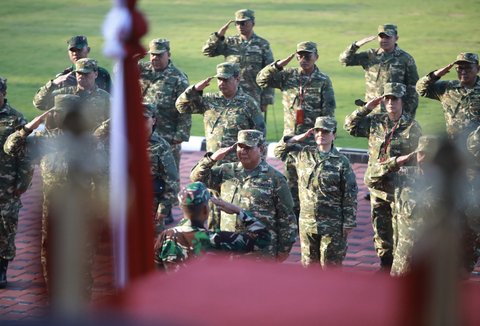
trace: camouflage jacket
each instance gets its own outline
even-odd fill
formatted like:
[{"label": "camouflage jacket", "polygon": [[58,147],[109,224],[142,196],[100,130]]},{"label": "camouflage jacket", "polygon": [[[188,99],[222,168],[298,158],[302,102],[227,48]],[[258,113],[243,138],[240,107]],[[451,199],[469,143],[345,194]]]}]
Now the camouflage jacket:
[{"label": "camouflage jacket", "polygon": [[[98,67],[98,75],[95,81],[96,85],[101,89],[109,93],[111,92],[111,78],[109,72],[105,69],[101,67]],[[63,75],[70,74],[70,75],[65,81],[61,83],[57,86],[53,85],[52,86],[58,89],[71,86],[77,86],[76,76],[74,71],[75,67],[72,65],[64,70],[64,71],[56,75],[55,78],[59,77]]]},{"label": "camouflage jacket", "polygon": [[[246,94],[239,88],[234,98],[230,99],[226,99],[221,92],[202,94],[204,93],[194,90],[194,86],[190,86],[180,96],[176,102],[176,106],[179,112],[184,113],[204,114],[204,127],[206,136],[207,150],[213,152],[223,147],[227,147],[233,145],[237,140],[238,131],[246,129],[256,129],[260,131],[265,135],[266,129],[263,116],[257,104],[254,99]],[[225,158],[225,161],[237,161],[234,151]]]},{"label": "camouflage jacket", "polygon": [[451,138],[461,134],[465,134],[474,130],[480,123],[480,77],[477,76],[475,86],[471,89],[466,89],[460,85],[460,81],[456,80],[446,81],[440,81],[432,72],[418,80],[417,91],[422,96],[440,101],[443,107],[447,132]]},{"label": "camouflage jacket", "polygon": [[156,116],[157,120],[156,129],[160,136],[170,143],[184,141],[188,141],[189,139],[192,122],[190,113],[180,114],[175,107],[175,101],[188,86],[188,77],[170,62],[167,67],[162,71],[155,71],[150,62],[139,62],[140,76],[140,82],[142,90],[143,101],[156,105]]},{"label": "camouflage jacket", "polygon": [[[211,153],[207,153],[192,170],[190,177],[192,181],[202,181],[210,188],[220,192],[223,200],[233,203],[250,212],[265,225],[271,236],[271,243],[261,251],[265,255],[275,257],[278,252],[285,253],[290,251],[295,240],[297,227],[296,220],[293,210],[293,201],[285,177],[263,160],[256,168],[247,172],[240,163],[225,163],[218,166],[210,157]],[[230,231],[242,231],[246,228],[232,215],[221,211],[221,230]]]},{"label": "camouflage jacket", "polygon": [[402,99],[403,103],[404,112],[415,115],[418,105],[418,95],[415,90],[415,86],[419,78],[415,61],[411,55],[396,46],[392,53],[386,53],[381,49],[370,49],[364,52],[356,53],[359,48],[353,43],[341,54],[339,59],[342,64],[346,66],[362,66],[365,72],[365,80],[366,84],[365,101],[369,101],[382,95],[384,84],[393,82],[406,84],[406,93]]},{"label": "camouflage jacket", "polygon": [[81,97],[84,102],[85,108],[89,110],[86,116],[91,130],[96,129],[101,123],[109,118],[110,112],[110,95],[105,91],[97,87],[90,91],[79,90],[78,88],[73,86],[59,89],[47,85],[39,89],[36,94],[33,101],[35,107],[43,111],[51,109],[54,105],[54,96],[61,94],[72,94]]},{"label": "camouflage jacket", "polygon": [[467,139],[467,150],[473,155],[473,159],[476,166],[480,166],[480,126],[470,133]]},{"label": "camouflage jacket", "polygon": [[81,171],[83,176],[90,175],[90,178],[81,178],[81,180],[74,180],[85,189],[91,189],[93,178],[100,170],[103,163],[96,150],[97,146],[96,141],[91,135],[85,135],[82,137],[75,137],[69,134],[65,134],[61,129],[43,129],[28,136],[24,130],[19,130],[10,135],[7,139],[4,146],[4,151],[9,155],[24,155],[29,158],[32,162],[39,162],[43,183],[44,191],[57,188],[67,183],[73,171]]},{"label": "camouflage jacket", "polygon": [[199,256],[203,253],[209,251],[219,250],[239,252],[247,252],[261,249],[270,243],[270,235],[263,224],[249,213],[242,211],[240,218],[246,227],[245,232],[238,233],[223,231],[209,231],[203,228],[193,226],[190,220],[186,218],[182,219],[176,227],[168,229],[162,232],[157,239],[155,245],[155,262],[157,266],[166,270],[171,270],[179,267],[189,260]]},{"label": "camouflage jacket", "polygon": [[254,34],[248,41],[244,41],[240,35],[219,38],[216,33],[212,33],[202,49],[204,55],[211,57],[223,55],[226,61],[240,64],[241,73],[241,80],[240,84],[244,91],[255,99],[261,106],[274,103],[274,90],[270,88],[262,89],[258,86],[255,80],[258,73],[262,68],[274,61],[272,52],[268,41]]},{"label": "camouflage jacket", "polygon": [[[33,168],[28,159],[23,154],[10,156],[8,155],[2,150],[0,153],[0,201],[7,201],[13,199],[19,199],[21,193],[23,193],[29,187],[33,172]],[[9,105],[5,98],[5,103],[0,109],[0,144],[4,145],[9,135],[13,133],[27,123],[23,115]]]},{"label": "camouflage jacket", "polygon": [[286,143],[285,136],[278,144],[275,149],[275,156],[284,161],[290,156],[293,160],[298,174],[299,186],[300,208],[300,219],[304,220],[307,219],[322,222],[326,220],[340,220],[344,228],[352,228],[356,226],[357,195],[358,191],[355,174],[347,157],[342,154],[334,147],[329,152],[325,153],[320,151],[314,146],[303,146],[297,143]]},{"label": "camouflage jacket", "polygon": [[160,136],[155,132],[153,132],[149,140],[148,152],[151,165],[151,173],[153,179],[161,180],[164,185],[164,190],[160,196],[155,195],[155,202],[158,202],[158,207],[157,212],[160,214],[167,214],[170,210],[172,206],[178,204],[177,196],[180,186],[180,182],[175,161],[170,146],[167,141]]},{"label": "camouflage jacket", "polygon": [[367,137],[369,145],[369,160],[367,169],[365,173],[365,184],[369,187],[371,191],[375,191],[377,196],[386,200],[392,200],[394,188],[393,180],[387,176],[379,182],[374,182],[370,177],[372,166],[377,163],[385,161],[391,157],[405,155],[411,153],[417,148],[418,140],[421,135],[421,126],[407,114],[402,115],[397,122],[391,121],[387,114],[374,114],[364,107],[356,110],[346,118],[344,127],[349,134],[356,137]]},{"label": "camouflage jacket", "polygon": [[438,199],[440,194],[435,193],[429,174],[424,174],[424,170],[417,166],[399,166],[396,161],[397,157],[393,157],[382,163],[377,163],[372,166],[371,171],[371,180],[380,182],[387,177],[389,177],[394,180],[395,187],[394,194],[394,204],[392,207],[392,211],[395,217],[408,221],[414,219],[421,221],[427,218],[433,219],[434,216],[427,217],[430,214],[425,214],[425,208],[431,213],[432,208],[439,205]]},{"label": "camouflage jacket", "polygon": [[[333,88],[330,78],[316,67],[310,76],[303,75],[300,68],[288,68],[280,70],[275,67],[275,64],[271,64],[261,70],[257,77],[257,83],[262,87],[271,87],[278,88],[283,92],[284,122],[284,135],[294,135],[303,133],[314,126],[316,118],[320,116],[334,116],[336,106]],[[296,109],[300,107],[304,110],[304,124],[299,124],[296,120]]]}]

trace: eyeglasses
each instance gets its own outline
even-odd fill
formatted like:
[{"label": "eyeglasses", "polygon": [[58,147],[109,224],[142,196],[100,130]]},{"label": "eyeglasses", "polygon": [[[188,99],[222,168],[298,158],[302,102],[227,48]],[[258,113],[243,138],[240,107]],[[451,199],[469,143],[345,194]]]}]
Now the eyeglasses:
[{"label": "eyeglasses", "polygon": [[463,71],[467,72],[471,72],[474,68],[474,66],[473,65],[469,65],[467,66],[459,66],[455,67],[455,70],[458,72]]},{"label": "eyeglasses", "polygon": [[306,61],[310,61],[313,57],[313,54],[311,53],[297,53],[296,56],[297,60],[300,61],[302,59]]},{"label": "eyeglasses", "polygon": [[248,23],[248,19],[247,21],[235,21],[235,24],[239,26],[244,26]]}]

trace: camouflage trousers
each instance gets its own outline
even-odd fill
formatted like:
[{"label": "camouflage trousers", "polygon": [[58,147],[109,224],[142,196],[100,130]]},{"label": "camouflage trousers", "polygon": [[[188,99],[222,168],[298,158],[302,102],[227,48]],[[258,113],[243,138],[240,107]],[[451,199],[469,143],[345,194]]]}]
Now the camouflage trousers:
[{"label": "camouflage trousers", "polygon": [[181,144],[170,144],[170,145],[172,152],[177,168],[177,170],[180,176],[180,169],[181,151]]},{"label": "camouflage trousers", "polygon": [[291,192],[294,205],[293,208],[298,223],[298,219],[300,214],[300,203],[298,189],[298,177],[297,173],[296,168],[292,159],[288,157],[285,162],[285,169],[284,174],[287,180],[287,183]]},{"label": "camouflage trousers", "polygon": [[301,261],[303,266],[307,267],[315,264],[319,264],[323,267],[332,266],[341,266],[346,254],[348,248],[346,239],[343,234],[343,225],[338,221],[331,221],[327,220],[318,222],[311,219],[299,219],[299,229],[301,249]]},{"label": "camouflage trousers", "polygon": [[[163,212],[164,209],[162,207],[162,212],[161,214],[157,214],[159,211],[160,202],[160,198],[154,196],[153,201],[153,212],[152,216],[154,223],[155,239],[164,229],[165,231],[165,218],[161,215],[165,215],[169,213],[167,212]],[[164,208],[168,210],[168,207],[164,207]],[[171,205],[170,207],[170,212],[171,210]]]},{"label": "camouflage trousers", "polygon": [[392,224],[394,244],[393,255],[393,262],[390,274],[393,276],[400,276],[410,271],[411,267],[414,247],[418,240],[418,234],[422,233],[421,229],[423,225],[422,221],[403,216],[394,216],[392,219]]},{"label": "camouflage trousers", "polygon": [[391,262],[393,258],[393,240],[392,213],[391,202],[378,197],[375,193],[376,193],[375,189],[369,188],[371,195],[370,201],[371,203],[371,216],[374,235],[374,246],[377,254],[381,261]]},{"label": "camouflage trousers", "polygon": [[[64,200],[65,196],[65,192],[58,190],[54,190],[44,189],[44,195],[42,209],[41,245],[41,260],[43,275],[48,292],[52,293],[54,284],[51,281],[57,279],[54,273],[56,267],[52,259],[59,247],[55,242],[59,238],[58,234],[59,230],[57,223],[57,217],[54,213],[59,200]],[[95,235],[90,228],[86,240],[81,255],[83,255],[83,261],[80,265],[83,270],[82,273],[84,276],[82,280],[83,296],[87,301],[90,299],[93,286],[92,270],[95,250],[95,245],[92,239]],[[89,221],[85,221],[85,225],[90,225]]]},{"label": "camouflage trousers", "polygon": [[0,202],[0,258],[10,261],[14,259],[16,252],[15,242],[15,238],[17,230],[18,220],[19,211],[22,206],[19,198],[12,198],[12,199]]}]

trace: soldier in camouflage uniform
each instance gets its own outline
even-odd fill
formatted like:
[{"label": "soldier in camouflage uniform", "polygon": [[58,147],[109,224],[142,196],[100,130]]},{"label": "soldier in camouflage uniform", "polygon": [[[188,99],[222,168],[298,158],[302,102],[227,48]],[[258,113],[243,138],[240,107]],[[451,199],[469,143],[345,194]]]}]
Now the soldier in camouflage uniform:
[{"label": "soldier in camouflage uniform", "polygon": [[[174,157],[169,143],[155,131],[156,115],[156,107],[154,104],[143,102],[144,111],[143,113],[146,125],[146,130],[150,132],[147,151],[149,156],[151,167],[151,172],[153,183],[153,217],[156,235],[164,230],[167,216],[171,213],[172,207],[177,204],[177,194],[180,188],[180,183],[178,171]],[[100,127],[95,130],[94,134],[100,141],[100,148],[108,162],[109,150],[110,119],[103,123]],[[106,176],[109,175],[107,170]]]},{"label": "soldier in camouflage uniform", "polygon": [[156,107],[155,114],[158,122],[156,125],[156,132],[169,143],[173,152],[178,170],[180,166],[181,143],[189,140],[192,122],[190,113],[181,114],[176,110],[175,103],[176,99],[183,93],[188,86],[188,77],[176,67],[174,65],[171,60],[170,45],[169,41],[165,39],[153,39],[149,45],[149,50],[150,60],[147,62],[139,62],[141,88],[144,102],[153,103]]},{"label": "soldier in camouflage uniform", "polygon": [[[274,61],[273,55],[268,41],[255,34],[253,30],[255,23],[254,11],[247,9],[243,9],[235,12],[235,20],[231,20],[221,27],[218,32],[213,33],[206,42],[202,49],[203,54],[210,57],[222,55],[225,57],[225,61],[239,64],[240,68],[240,85],[247,94],[253,97],[260,106],[262,111],[266,112],[268,105],[273,104],[274,98],[274,90],[270,88],[261,89],[257,84],[255,80],[258,73],[262,68]],[[239,35],[225,37],[225,33],[232,22],[235,22]]]},{"label": "soldier in camouflage uniform", "polygon": [[[315,63],[318,59],[318,52],[315,42],[302,42],[297,45],[296,52],[285,59],[274,62],[261,70],[257,77],[257,83],[262,87],[270,87],[279,88],[283,93],[284,119],[284,136],[292,136],[302,134],[313,128],[316,118],[322,116],[334,116],[336,106],[333,88],[330,78],[325,74],[319,70]],[[285,173],[294,201],[294,210],[298,218],[300,207],[298,195],[298,177],[292,160],[288,158],[285,162]],[[295,55],[299,63],[299,68],[283,68],[292,60]],[[302,145],[316,145],[312,139],[306,139],[302,141]]]},{"label": "soldier in camouflage uniform", "polygon": [[[264,146],[264,136],[259,130],[243,130],[238,132],[238,143],[231,146],[219,149],[214,153],[208,152],[197,164],[192,170],[190,177],[192,181],[202,181],[210,188],[220,192],[222,199],[250,212],[265,225],[271,236],[271,242],[258,253],[263,256],[282,261],[287,258],[294,242],[297,230],[291,195],[284,176],[267,163],[262,157]],[[221,213],[220,227],[221,231],[244,231],[246,226],[234,216],[225,212]],[[235,147],[239,162],[224,163],[218,166],[217,162],[222,160],[230,152],[235,151]]]},{"label": "soldier in camouflage uniform", "polygon": [[[444,67],[431,72],[419,80],[417,84],[417,92],[422,96],[440,101],[442,105],[446,124],[446,129],[449,137],[456,140],[463,148],[466,139],[470,133],[476,129],[480,124],[480,79],[478,76],[479,68],[479,59],[477,54],[468,52],[459,54],[454,62]],[[472,241],[476,243],[476,253],[471,260],[471,266],[472,270],[480,254],[480,230],[474,228],[472,224],[467,228],[466,233],[471,235]],[[480,171],[474,166],[469,172],[469,177],[475,198],[474,201],[478,201],[478,194],[477,189],[479,189]],[[457,72],[458,80],[441,81],[440,79],[450,71],[454,66]],[[471,211],[467,214],[470,220],[478,218]]]},{"label": "soldier in camouflage uniform", "polygon": [[[370,101],[364,106],[346,117],[345,128],[353,137],[367,137],[369,141],[369,160],[364,180],[371,193],[371,213],[374,232],[374,243],[377,254],[380,258],[382,269],[390,270],[393,259],[393,237],[391,204],[393,199],[394,185],[392,178],[388,176],[379,180],[372,180],[370,176],[372,167],[379,162],[387,161],[390,157],[404,155],[410,153],[417,147],[418,139],[421,135],[421,129],[418,123],[408,114],[404,114],[402,108],[402,99],[406,90],[405,85],[397,83],[387,83],[384,87],[384,92],[383,96]],[[388,113],[380,114],[372,114],[373,109],[383,101]]]},{"label": "soldier in camouflage uniform", "polygon": [[[189,260],[199,256],[204,252],[218,250],[241,252],[247,252],[262,248],[270,243],[270,235],[265,226],[250,213],[235,205],[214,197],[210,198],[210,193],[204,184],[200,182],[194,182],[183,188],[178,197],[184,214],[183,218],[176,227],[163,231],[157,239],[155,245],[155,262],[159,268],[167,270],[175,270]],[[246,228],[244,232],[238,233],[223,231],[207,231],[204,225],[210,211],[209,199],[221,210],[234,215]]]},{"label": "soldier in camouflage uniform", "polygon": [[[14,156],[25,155],[34,162],[39,162],[43,185],[42,233],[41,252],[41,260],[43,268],[43,273],[47,286],[51,286],[50,280],[52,268],[50,255],[56,247],[51,241],[57,237],[52,236],[51,231],[60,232],[54,228],[60,220],[58,215],[60,208],[67,200],[67,196],[74,185],[75,193],[80,196],[75,199],[83,202],[80,207],[84,209],[84,226],[93,227],[95,222],[91,219],[93,206],[91,199],[95,174],[100,170],[101,163],[96,155],[97,144],[92,135],[84,133],[88,130],[89,125],[84,114],[84,109],[81,105],[82,101],[79,96],[68,94],[55,95],[53,108],[39,115],[21,129],[15,132],[8,137],[4,147],[6,154]],[[85,254],[86,261],[81,260],[85,275],[85,295],[89,296],[93,282],[90,272],[90,267],[93,260],[94,245],[92,241],[84,240],[86,250],[81,254]],[[47,128],[37,132],[31,133],[44,121]],[[90,232],[87,236],[93,236],[94,232]],[[52,120],[49,123],[45,122],[47,118]]]},{"label": "soldier in camouflage uniform", "polygon": [[[400,49],[396,43],[399,37],[396,25],[388,24],[378,26],[378,37],[374,36],[370,36],[353,43],[341,54],[339,59],[342,64],[346,66],[361,66],[365,71],[365,80],[366,84],[365,101],[369,101],[382,95],[385,83],[401,83],[406,85],[406,91],[403,100],[403,110],[414,118],[418,104],[418,95],[415,90],[415,85],[419,78],[415,62],[412,56]],[[379,43],[379,49],[370,49],[364,52],[357,53],[358,48],[377,38]],[[381,105],[381,112],[385,112],[385,108]]]},{"label": "soldier in camouflage uniform", "polygon": [[[246,129],[255,129],[260,131],[265,135],[266,132],[265,125],[261,112],[256,101],[239,87],[240,79],[240,69],[238,64],[225,62],[217,65],[217,74],[187,88],[176,101],[177,110],[182,113],[190,113],[203,114],[207,146],[207,151],[214,152],[220,148],[232,146],[236,141],[238,131]],[[217,80],[220,92],[203,94],[203,91],[215,76]],[[234,151],[222,159],[227,162],[237,161]]]},{"label": "soldier in camouflage uniform", "polygon": [[147,130],[152,130],[148,143],[148,151],[151,167],[151,172],[154,185],[153,194],[154,192],[154,203],[153,210],[155,225],[156,236],[164,229],[165,218],[171,214],[172,206],[177,205],[177,195],[180,188],[180,183],[178,169],[169,143],[154,130],[156,112],[154,104],[144,104],[144,116],[146,120]]},{"label": "soldier in camouflage uniform", "polygon": [[467,232],[470,236],[471,242],[473,246],[473,253],[470,260],[468,268],[473,269],[475,265],[480,258],[480,126],[470,133],[467,139],[467,150],[472,155],[471,158],[470,167],[467,173],[469,179],[470,189],[468,199],[469,199],[466,213],[468,224]]},{"label": "soldier in camouflage uniform", "polygon": [[[6,287],[7,283],[7,273],[8,263],[14,259],[16,254],[15,239],[18,222],[18,217],[19,211],[22,206],[20,198],[21,194],[26,191],[30,183],[33,173],[33,169],[28,159],[23,155],[13,157],[6,155],[2,149],[0,152],[0,221],[0,288]],[[6,98],[7,90],[7,80],[0,76],[0,123],[1,127],[0,138],[0,144],[3,146],[8,136],[16,130],[22,128],[26,123],[22,114],[9,105]]]},{"label": "soldier in camouflage uniform", "polygon": [[[478,77],[479,67],[479,62],[478,55],[473,53],[460,53],[457,57],[455,62],[451,63],[444,67],[430,73],[419,80],[417,84],[417,92],[422,96],[440,101],[442,105],[446,122],[446,127],[448,135],[452,138],[456,138],[460,135],[464,140],[480,123],[480,78]],[[454,65],[456,65],[458,80],[444,81],[439,79],[449,72]]]},{"label": "soldier in camouflage uniform", "polygon": [[[358,190],[355,175],[352,169],[348,158],[338,152],[333,143],[336,133],[337,124],[335,119],[331,117],[318,117],[313,128],[304,133],[299,135],[283,137],[275,149],[275,156],[285,161],[288,156],[292,157],[299,175],[300,212],[299,225],[302,259],[302,265],[307,266],[320,263],[324,267],[331,265],[341,265],[347,251],[347,236],[356,225],[357,196]],[[297,144],[307,138],[313,135],[317,146],[304,146]]]},{"label": "soldier in camouflage uniform", "polygon": [[[90,52],[90,48],[88,45],[87,37],[82,35],[73,36],[73,37],[67,41],[67,46],[69,58],[72,64],[72,65],[56,75],[54,79],[50,80],[44,87],[49,88],[58,89],[71,86],[77,86],[77,80],[75,72],[75,63],[80,59],[87,58]],[[110,94],[111,88],[111,78],[109,72],[105,69],[101,67],[98,67],[98,76],[95,81],[96,85]]]},{"label": "soldier in camouflage uniform", "polygon": [[[411,269],[414,252],[425,233],[428,224],[433,224],[436,217],[435,209],[439,206],[439,199],[433,188],[431,180],[427,179],[431,177],[426,168],[433,159],[439,147],[439,138],[432,136],[420,136],[418,146],[415,151],[405,155],[392,157],[385,161],[372,166],[370,177],[372,181],[381,182],[387,175],[394,180],[395,188],[393,205],[392,205],[394,240],[393,263],[391,271],[391,276],[399,276],[408,273]],[[417,163],[415,166],[407,166],[415,155]]]},{"label": "soldier in camouflage uniform", "polygon": [[54,104],[54,96],[61,94],[70,94],[79,96],[83,102],[83,109],[86,110],[86,116],[90,130],[94,130],[104,121],[109,118],[110,110],[110,94],[99,88],[95,83],[98,73],[98,68],[96,60],[89,58],[84,58],[76,61],[75,66],[75,72],[77,81],[77,85],[58,89],[57,87],[50,83],[40,88],[33,99],[33,103],[35,107],[43,111],[51,109]]}]

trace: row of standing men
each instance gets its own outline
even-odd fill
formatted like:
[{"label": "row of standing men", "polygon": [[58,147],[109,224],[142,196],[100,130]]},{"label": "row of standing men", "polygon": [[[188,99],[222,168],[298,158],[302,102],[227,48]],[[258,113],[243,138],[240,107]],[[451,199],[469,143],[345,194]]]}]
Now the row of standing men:
[{"label": "row of standing men", "polygon": [[[176,164],[177,180],[180,161],[180,144],[189,138],[191,123],[190,113],[203,113],[207,143],[207,150],[213,152],[221,148],[230,147],[236,143],[238,130],[257,129],[265,135],[265,126],[261,114],[273,100],[272,87],[282,89],[285,126],[283,135],[290,136],[311,133],[319,116],[334,116],[335,102],[331,80],[314,65],[318,58],[316,44],[312,42],[300,42],[294,54],[282,60],[274,61],[268,42],[254,34],[255,19],[253,10],[244,9],[236,12],[234,18],[209,37],[202,52],[209,56],[223,55],[227,62],[217,66],[218,93],[202,94],[212,78],[208,78],[188,88],[188,78],[174,66],[170,57],[170,43],[164,39],[153,39],[149,46],[150,61],[139,63],[144,101],[154,107],[157,120],[156,132],[168,143],[173,152]],[[379,48],[357,53],[359,48],[376,37],[369,37],[353,43],[339,58],[344,65],[361,65],[365,71],[367,90],[365,98],[368,103],[347,120],[347,127],[353,135],[369,137],[370,157],[369,167],[378,160],[406,154],[414,150],[420,134],[418,126],[413,120],[418,102],[416,87],[418,76],[413,58],[397,46],[398,32],[395,24],[380,25],[378,31]],[[100,89],[110,90],[110,78],[106,70],[96,66],[96,61],[86,58],[90,50],[85,36],[77,36],[68,41],[69,56],[76,67],[68,68],[40,89],[34,99],[34,105],[43,111],[54,106],[54,97],[59,94],[73,94],[86,99],[95,112],[88,116],[93,127],[108,119],[108,93]],[[478,56],[467,53],[456,58],[459,83],[442,83],[437,80],[452,68],[451,64],[424,77],[418,85],[419,93],[442,101],[448,129],[452,136],[464,127],[471,129],[478,106]],[[375,245],[383,266],[389,267],[393,259],[393,239],[391,204],[372,187],[372,217],[375,233]],[[286,158],[286,174],[294,200],[294,214],[288,214],[285,231],[276,231],[277,226],[271,226],[271,235],[278,239],[284,234],[284,241],[271,252],[281,261],[290,250],[296,222],[290,217],[300,215],[301,203],[298,199],[297,168],[293,158]],[[178,182],[164,182],[163,198],[155,212],[159,230],[163,227],[163,219],[169,215],[176,199]],[[386,119],[378,121],[368,114],[377,106],[376,112],[381,112],[384,105],[380,97],[391,95],[390,102],[401,97],[402,119],[406,120],[401,122]],[[247,201],[251,193],[228,199],[237,205]],[[240,35],[226,37],[225,33],[233,21]],[[13,258],[10,244],[8,254],[2,254],[2,267]],[[299,69],[284,68],[294,57],[299,61]],[[164,177],[170,169],[171,180],[175,179],[172,164],[164,164]],[[223,162],[236,161],[233,151],[229,150]],[[350,125],[352,121],[359,121],[366,117],[368,122],[360,127]],[[307,145],[317,145],[310,137],[301,140]],[[383,87],[390,82],[391,94],[386,94]],[[472,81],[465,77],[465,73],[475,76]],[[212,221],[211,227],[218,227],[219,221]],[[404,135],[406,129],[412,131],[412,135]],[[314,234],[322,234],[319,226]],[[13,125],[23,125],[18,120]],[[229,196],[225,190],[221,196]]]}]

